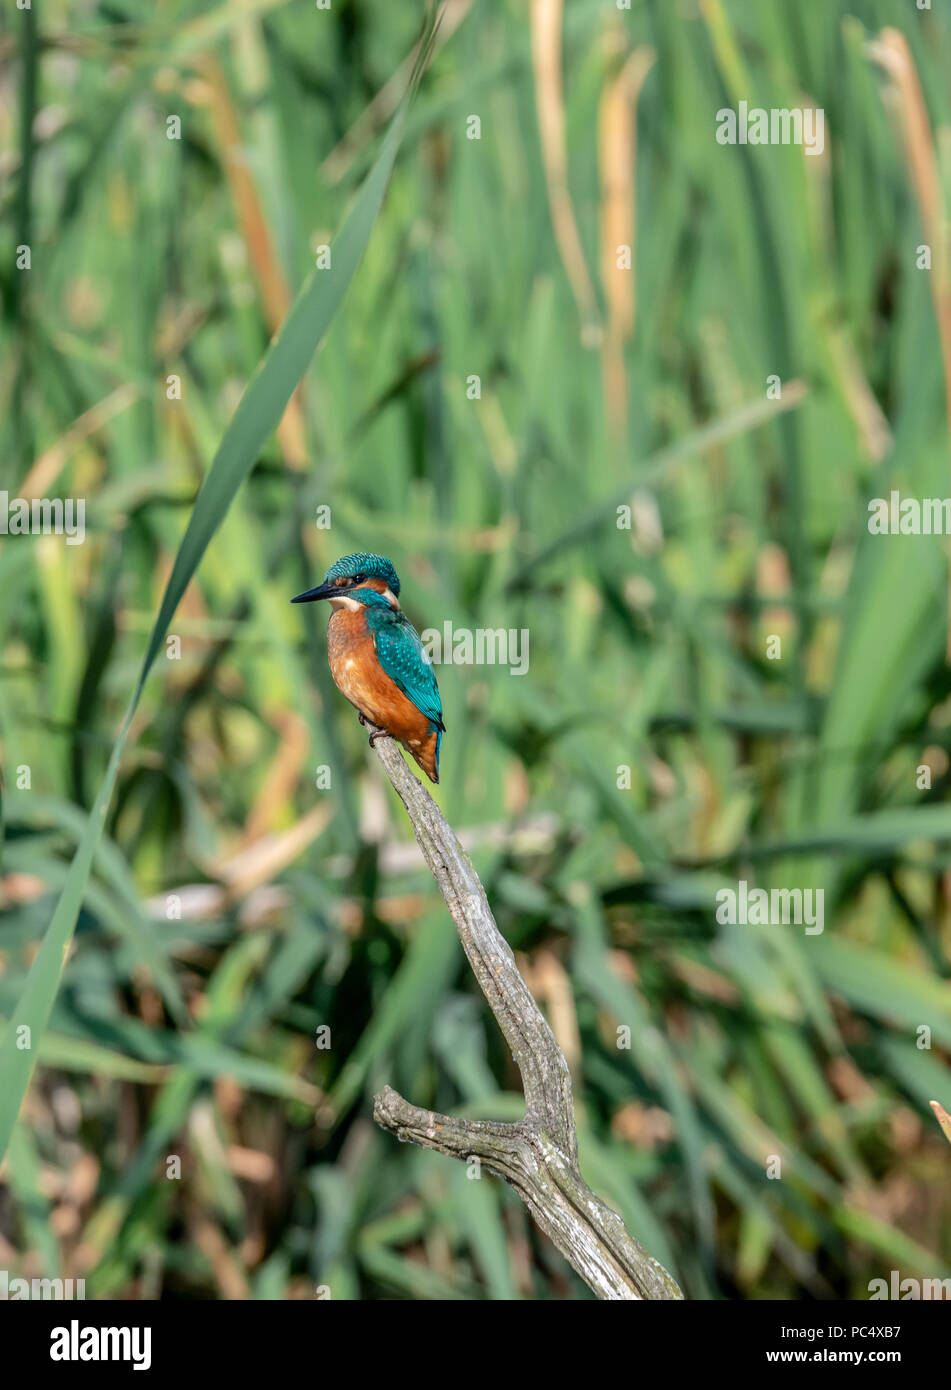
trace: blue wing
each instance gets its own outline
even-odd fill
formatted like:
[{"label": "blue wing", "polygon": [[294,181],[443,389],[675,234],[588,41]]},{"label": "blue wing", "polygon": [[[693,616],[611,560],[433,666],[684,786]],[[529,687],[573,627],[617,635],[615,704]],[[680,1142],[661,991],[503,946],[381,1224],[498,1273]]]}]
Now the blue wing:
[{"label": "blue wing", "polygon": [[383,669],[417,709],[427,717],[438,730],[444,731],[441,701],[434,671],[418,633],[402,613],[391,612],[378,616],[375,612],[370,622],[378,658]]}]

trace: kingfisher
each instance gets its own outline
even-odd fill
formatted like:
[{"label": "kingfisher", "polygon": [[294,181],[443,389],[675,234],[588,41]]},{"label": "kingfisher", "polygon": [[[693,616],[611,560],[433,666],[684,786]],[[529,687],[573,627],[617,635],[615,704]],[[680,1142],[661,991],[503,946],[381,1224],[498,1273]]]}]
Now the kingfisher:
[{"label": "kingfisher", "polygon": [[390,560],[377,554],[360,553],[343,557],[330,566],[320,584],[290,599],[294,603],[328,600],[333,610],[328,628],[328,654],[331,673],[338,688],[357,711],[361,724],[374,726],[369,742],[390,735],[404,746],[433,783],[438,783],[441,739],[445,729],[440,696],[432,664],[419,635],[399,606],[400,581]]}]

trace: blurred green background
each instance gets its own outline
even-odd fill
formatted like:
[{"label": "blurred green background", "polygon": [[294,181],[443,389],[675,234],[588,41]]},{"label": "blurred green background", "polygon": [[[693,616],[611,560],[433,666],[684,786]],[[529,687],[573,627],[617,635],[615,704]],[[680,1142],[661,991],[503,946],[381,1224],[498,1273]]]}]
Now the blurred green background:
[{"label": "blurred green background", "polygon": [[[867,534],[871,497],[949,494],[946,388],[951,372],[943,191],[951,179],[950,20],[894,0],[659,0],[452,2],[407,120],[393,178],[347,298],[176,613],[135,716],[56,1003],[0,1177],[0,1264],[14,1274],[84,1276],[91,1297],[436,1299],[589,1298],[506,1186],[384,1135],[371,1121],[372,1093],[388,1082],[417,1104],[484,1118],[520,1115],[519,1079],[364,733],[326,672],[325,611],[288,606],[340,554],[369,549],[393,559],[416,627],[527,629],[531,666],[439,666],[446,721],[439,804],[471,850],[502,928],[570,1060],[585,1176],[693,1298],[865,1298],[873,1277],[951,1277],[951,1155],[927,1102],[951,1103],[951,811],[946,538]],[[86,543],[32,535],[0,538],[3,855],[0,871],[0,1019],[13,1019],[112,750],[197,488],[266,345],[366,178],[409,75],[422,10],[370,0],[45,4],[2,13],[2,461],[9,496],[86,498]],[[714,894],[737,881],[825,891],[825,932],[719,924]],[[738,104],[825,109],[825,150],[717,144],[716,111]]]}]

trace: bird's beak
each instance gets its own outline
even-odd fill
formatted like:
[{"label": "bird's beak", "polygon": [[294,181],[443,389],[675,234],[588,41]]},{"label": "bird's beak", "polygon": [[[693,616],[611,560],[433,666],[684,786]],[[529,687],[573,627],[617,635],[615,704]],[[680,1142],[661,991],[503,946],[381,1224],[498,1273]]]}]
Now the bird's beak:
[{"label": "bird's beak", "polygon": [[317,601],[329,598],[333,595],[340,593],[340,588],[333,584],[324,583],[308,590],[289,600],[293,603],[301,603]]}]

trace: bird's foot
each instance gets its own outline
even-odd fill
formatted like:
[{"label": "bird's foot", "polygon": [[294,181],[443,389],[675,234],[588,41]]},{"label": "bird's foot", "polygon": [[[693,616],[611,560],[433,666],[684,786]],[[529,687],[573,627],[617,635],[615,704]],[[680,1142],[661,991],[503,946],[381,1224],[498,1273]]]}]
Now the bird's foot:
[{"label": "bird's foot", "polygon": [[377,738],[391,736],[388,730],[376,726],[365,716],[357,710],[359,723],[365,728],[370,730],[369,744],[372,748]]}]

